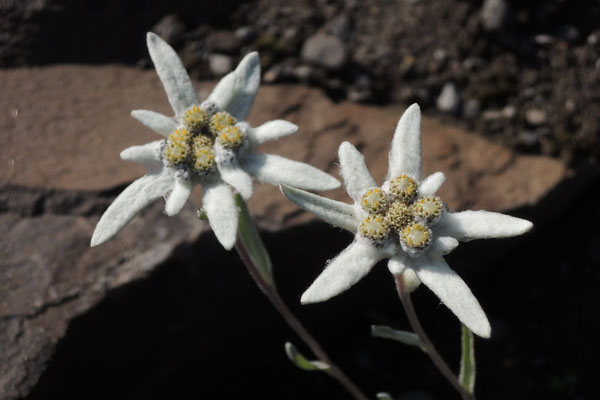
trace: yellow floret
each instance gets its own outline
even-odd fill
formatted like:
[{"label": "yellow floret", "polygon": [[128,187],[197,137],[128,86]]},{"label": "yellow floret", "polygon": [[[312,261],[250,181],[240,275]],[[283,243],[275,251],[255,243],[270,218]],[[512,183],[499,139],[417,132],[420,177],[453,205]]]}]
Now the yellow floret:
[{"label": "yellow floret", "polygon": [[206,146],[200,146],[196,148],[195,147],[193,156],[194,160],[193,163],[192,168],[196,173],[200,174],[205,173],[209,171],[214,167],[215,163],[215,153],[212,147]]},{"label": "yellow floret", "polygon": [[185,111],[182,117],[182,121],[187,129],[194,133],[199,133],[204,130],[207,126],[209,121],[208,114],[204,110],[197,106],[194,106]]},{"label": "yellow floret", "polygon": [[370,213],[384,213],[388,206],[387,198],[385,194],[381,189],[377,188],[372,188],[363,194],[361,201],[361,205],[364,210]]},{"label": "yellow floret", "polygon": [[218,143],[222,146],[227,149],[233,150],[239,148],[243,143],[245,136],[241,129],[235,126],[229,126],[222,129],[216,139]]},{"label": "yellow floret", "polygon": [[180,165],[186,161],[190,154],[191,148],[190,144],[191,138],[190,132],[185,129],[177,129],[169,135],[167,142],[163,151],[163,156],[168,165]]},{"label": "yellow floret", "polygon": [[389,228],[384,217],[379,215],[369,216],[363,220],[360,224],[359,229],[360,234],[364,237],[374,240],[381,240],[388,236],[389,232]]},{"label": "yellow floret", "polygon": [[418,191],[418,187],[416,182],[411,178],[405,174],[402,175],[391,180],[389,184],[389,191],[392,196],[397,199],[402,201],[406,204],[410,204],[416,198]]},{"label": "yellow floret", "polygon": [[400,238],[404,245],[412,249],[421,250],[427,247],[431,241],[432,232],[426,225],[417,222],[409,225],[403,229],[400,233]]},{"label": "yellow floret", "polygon": [[393,229],[399,232],[412,222],[414,218],[413,211],[410,206],[407,205],[401,201],[397,200],[392,203],[389,207],[386,216],[386,220],[391,229]]},{"label": "yellow floret", "polygon": [[225,128],[235,125],[237,121],[234,117],[225,111],[215,113],[210,119],[209,126],[210,131],[214,136],[218,136],[221,131]]}]

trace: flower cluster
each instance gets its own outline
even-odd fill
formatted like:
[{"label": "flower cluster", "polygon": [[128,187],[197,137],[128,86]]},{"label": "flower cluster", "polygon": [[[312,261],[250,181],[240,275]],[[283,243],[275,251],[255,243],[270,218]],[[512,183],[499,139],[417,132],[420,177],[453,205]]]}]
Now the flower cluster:
[{"label": "flower cluster", "polygon": [[363,157],[354,146],[347,142],[342,143],[339,149],[340,168],[347,192],[354,201],[352,205],[324,198],[293,187],[282,185],[282,191],[293,202],[334,225],[355,233],[355,240],[329,264],[303,295],[301,301],[307,303],[324,301],[346,290],[366,275],[378,261],[389,257],[388,268],[392,274],[405,274],[405,281],[413,283],[413,289],[422,282],[431,289],[450,310],[472,331],[482,337],[489,337],[491,330],[488,320],[475,297],[462,279],[447,265],[442,256],[452,251],[462,241],[483,238],[509,237],[522,234],[533,226],[529,221],[497,213],[482,211],[448,212],[443,202],[435,194],[445,180],[443,173],[437,172],[421,180],[421,157],[420,108],[415,104],[408,109],[399,121],[392,143],[390,154],[388,175],[382,186],[378,187],[368,171]]},{"label": "flower cluster", "polygon": [[226,249],[231,249],[235,243],[238,224],[238,212],[234,199],[234,190],[247,200],[253,193],[252,178],[276,185],[283,183],[311,190],[327,190],[339,187],[340,183],[335,178],[309,165],[274,155],[256,153],[255,148],[262,143],[295,133],[298,129],[294,124],[281,120],[270,121],[255,128],[244,121],[250,110],[260,83],[260,65],[257,53],[250,53],[243,59],[235,70],[223,78],[204,102],[199,101],[190,79],[175,51],[155,34],[149,33],[147,37],[148,49],[175,115],[170,117],[152,111],[134,110],[132,116],[165,138],[145,145],[127,148],[121,154],[122,159],[142,163],[146,168],[148,173],[131,184],[117,197],[98,222],[91,240],[92,247],[101,244],[113,237],[122,229],[146,206],[160,197],[166,197],[165,213],[172,216],[182,209],[197,184],[203,186],[203,206],[216,237]]}]

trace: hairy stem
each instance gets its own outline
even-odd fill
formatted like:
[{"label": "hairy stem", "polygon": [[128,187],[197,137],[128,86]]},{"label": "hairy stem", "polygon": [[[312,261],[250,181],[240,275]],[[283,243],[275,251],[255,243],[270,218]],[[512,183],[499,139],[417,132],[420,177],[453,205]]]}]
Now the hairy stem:
[{"label": "hairy stem", "polygon": [[404,279],[402,274],[395,275],[396,281],[396,285],[399,296],[409,321],[415,334],[418,336],[422,343],[426,352],[434,364],[442,374],[460,394],[463,400],[475,400],[475,396],[467,392],[460,383],[458,379],[450,369],[426,334],[416,314],[409,292],[404,289]]},{"label": "hairy stem", "polygon": [[361,400],[367,400],[368,398],[343,372],[340,368],[335,365],[320,345],[304,327],[285,304],[279,295],[273,287],[267,284],[252,261],[252,260],[239,238],[236,244],[236,249],[241,258],[255,282],[261,290],[268,298],[287,323],[309,347],[315,356],[330,366],[328,373],[336,379],[356,399]]}]

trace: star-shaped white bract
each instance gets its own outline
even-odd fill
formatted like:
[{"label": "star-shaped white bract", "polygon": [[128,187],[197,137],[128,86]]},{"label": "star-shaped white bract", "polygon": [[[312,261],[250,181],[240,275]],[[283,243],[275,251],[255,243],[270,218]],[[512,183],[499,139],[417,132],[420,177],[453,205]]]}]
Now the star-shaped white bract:
[{"label": "star-shaped white bract", "polygon": [[297,126],[287,121],[275,120],[253,128],[244,120],[250,110],[260,83],[260,64],[257,52],[247,54],[234,71],[222,78],[205,102],[199,102],[190,78],[174,50],[154,33],[148,33],[147,40],[148,49],[175,115],[170,117],[152,111],[134,110],[132,116],[165,138],[144,145],[127,148],[121,154],[121,158],[143,164],[147,170],[146,175],[136,180],[121,193],[104,213],[97,225],[91,240],[92,247],[101,244],[113,237],[122,229],[146,206],[160,197],[166,197],[165,213],[170,216],[179,212],[190,196],[195,185],[200,184],[203,188],[203,207],[216,237],[226,249],[231,249],[235,243],[238,224],[238,212],[234,198],[234,188],[245,200],[253,194],[252,177],[275,185],[286,184],[311,190],[330,190],[340,186],[340,181],[311,166],[275,155],[257,153],[254,148],[264,142],[293,134],[297,131]]},{"label": "star-shaped white bract", "polygon": [[421,282],[431,289],[462,323],[479,336],[489,337],[491,329],[485,313],[467,285],[446,263],[442,256],[452,251],[462,241],[485,238],[496,238],[520,235],[532,228],[531,222],[503,214],[484,211],[469,211],[450,213],[435,194],[446,178],[439,171],[422,180],[421,157],[420,109],[415,103],[402,116],[396,129],[389,156],[389,170],[384,184],[379,188],[369,173],[362,155],[354,146],[347,142],[342,143],[339,149],[340,168],[347,192],[354,201],[352,205],[328,199],[282,184],[282,192],[297,205],[315,214],[327,222],[355,233],[355,240],[327,265],[325,269],[302,296],[301,303],[311,303],[324,301],[346,290],[366,275],[378,261],[389,257],[388,268],[392,274],[402,274],[417,284]]}]

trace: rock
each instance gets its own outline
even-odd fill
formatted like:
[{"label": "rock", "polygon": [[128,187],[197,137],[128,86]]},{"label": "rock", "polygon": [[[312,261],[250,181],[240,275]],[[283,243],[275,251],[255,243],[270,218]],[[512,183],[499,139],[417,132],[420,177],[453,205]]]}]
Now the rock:
[{"label": "rock", "polygon": [[232,54],[237,53],[241,46],[241,41],[235,33],[228,30],[221,30],[211,33],[208,38],[207,41],[211,50],[216,53],[221,53]]},{"label": "rock", "polygon": [[506,0],[485,0],[482,7],[481,17],[482,19],[482,24],[485,30],[493,32],[501,30],[507,22],[510,10],[510,6]]},{"label": "rock", "polygon": [[151,31],[155,33],[172,46],[177,46],[181,42],[183,33],[185,32],[185,23],[181,20],[179,16],[175,14],[168,14],[162,18],[152,27]]},{"label": "rock", "polygon": [[308,82],[313,78],[314,73],[313,68],[307,65],[299,65],[292,70],[292,73],[296,79],[297,79],[301,82],[307,83]]},{"label": "rock", "polygon": [[453,83],[449,82],[444,85],[441,92],[436,101],[436,104],[439,110],[448,113],[457,113],[459,109],[461,102],[460,94]]},{"label": "rock", "polygon": [[231,71],[233,67],[232,65],[232,61],[231,57],[226,55],[220,54],[210,54],[208,60],[210,69],[214,76],[220,77],[226,74]]},{"label": "rock", "polygon": [[249,43],[255,40],[258,36],[254,27],[250,26],[243,26],[235,30],[235,36],[240,40],[245,43]]},{"label": "rock", "polygon": [[351,29],[351,22],[349,16],[345,14],[340,14],[329,22],[325,28],[326,32],[343,40],[347,40],[350,35]]},{"label": "rock", "polygon": [[482,119],[486,122],[491,122],[503,120],[507,119],[508,120],[513,119],[516,115],[516,108],[510,105],[506,105],[503,109],[497,110],[499,109],[493,109],[487,110],[482,113]]},{"label": "rock", "polygon": [[[9,400],[27,396],[48,364],[55,371],[61,367],[50,363],[58,341],[68,342],[67,330],[104,299],[129,293],[143,277],[154,276],[157,266],[171,259],[175,248],[182,249],[200,237],[205,238],[206,223],[197,223],[194,212],[201,204],[200,194],[196,191],[182,213],[169,219],[162,212],[165,203],[160,199],[139,215],[113,240],[97,248],[89,248],[89,238],[100,215],[125,185],[144,174],[141,166],[121,160],[118,153],[126,147],[155,140],[160,137],[129,116],[131,109],[147,109],[171,115],[172,111],[155,72],[116,66],[80,66],[70,65],[0,71],[2,109],[15,111],[0,113],[0,124],[5,135],[0,150],[0,220],[2,256],[0,262],[0,397]],[[541,156],[521,155],[482,138],[423,116],[422,122],[424,174],[442,170],[448,178],[439,193],[453,210],[480,209],[499,211],[534,204],[565,178],[568,169],[559,161]],[[309,163],[337,176],[336,155],[340,143],[346,139],[359,146],[376,181],[381,182],[387,171],[387,156],[392,136],[403,108],[397,105],[375,107],[346,102],[334,103],[319,90],[296,85],[262,86],[248,121],[254,126],[282,117],[301,126],[298,135],[261,145],[262,151]],[[288,228],[316,219],[284,199],[274,185],[256,185],[255,195],[249,200],[249,208],[263,230],[276,230],[278,238]],[[212,280],[194,289],[193,293],[204,293],[206,288],[215,286],[220,295],[234,296],[224,286],[232,269],[195,265],[187,272],[191,276],[199,271],[216,271],[218,284]],[[208,95],[215,83],[194,82],[201,100]],[[228,257],[212,238],[211,245],[203,254],[218,254],[212,257]],[[325,195],[347,202],[348,198],[342,188]],[[203,299],[202,304],[215,302],[215,296]]]},{"label": "rock", "polygon": [[538,135],[534,132],[528,130],[524,130],[519,133],[518,138],[519,143],[527,147],[532,147],[538,144],[539,140]]},{"label": "rock", "polygon": [[301,52],[302,59],[310,63],[330,69],[339,69],[345,64],[347,55],[345,44],[338,38],[334,36],[321,34],[317,34],[308,38],[304,43]]},{"label": "rock", "polygon": [[538,126],[545,125],[547,121],[547,116],[545,111],[541,109],[530,109],[525,112],[525,119],[528,124],[532,126]]},{"label": "rock", "polygon": [[469,99],[464,103],[463,108],[463,115],[464,117],[469,119],[473,119],[479,116],[481,110],[481,106],[479,100],[475,99]]}]

